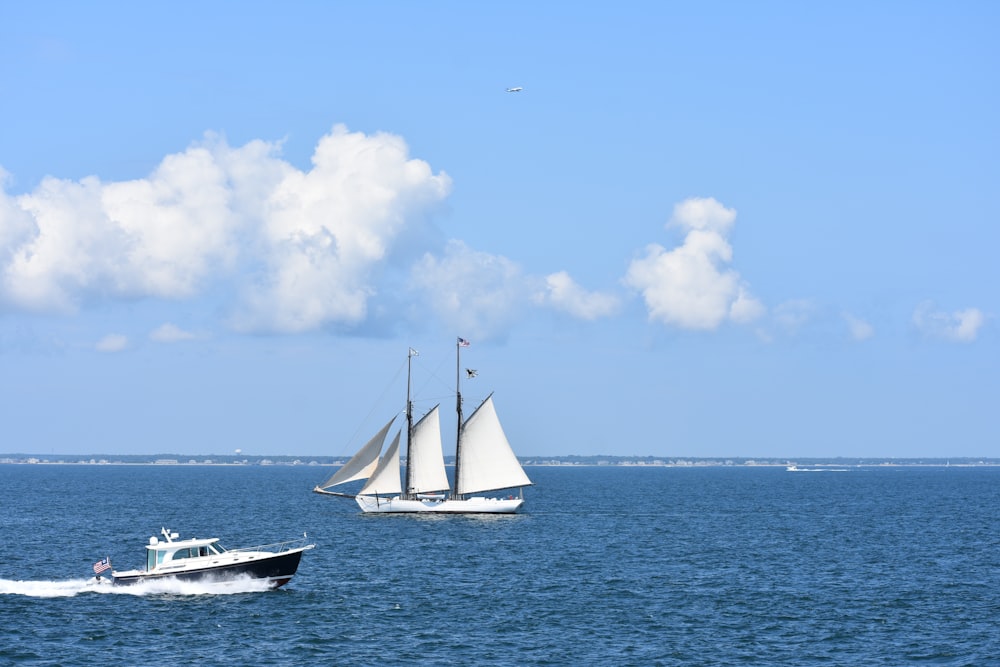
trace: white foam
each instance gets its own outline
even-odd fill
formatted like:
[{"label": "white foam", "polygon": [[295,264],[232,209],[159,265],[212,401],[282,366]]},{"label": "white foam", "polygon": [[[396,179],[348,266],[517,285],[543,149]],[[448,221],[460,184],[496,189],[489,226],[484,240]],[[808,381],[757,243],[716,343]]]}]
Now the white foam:
[{"label": "white foam", "polygon": [[198,582],[180,581],[173,578],[142,582],[126,586],[114,586],[109,579],[98,580],[94,578],[83,579],[40,581],[21,581],[0,579],[0,595],[22,595],[27,597],[46,598],[73,597],[79,594],[88,593],[141,596],[154,595],[223,595],[265,591],[270,589],[271,585],[266,579],[255,579],[247,576],[230,580],[220,581],[207,580]]}]

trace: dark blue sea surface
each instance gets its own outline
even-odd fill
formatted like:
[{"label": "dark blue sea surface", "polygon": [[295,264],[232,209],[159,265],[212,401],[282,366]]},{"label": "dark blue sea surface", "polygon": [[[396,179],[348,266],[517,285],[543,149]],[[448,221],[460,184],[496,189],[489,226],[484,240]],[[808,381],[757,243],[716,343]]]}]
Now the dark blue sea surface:
[{"label": "dark blue sea surface", "polygon": [[[0,665],[189,665],[819,665],[1000,665],[1000,468],[888,467],[817,473],[786,472],[783,468],[721,467],[680,468],[531,467],[525,514],[502,517],[435,517],[362,515],[353,501],[310,493],[331,471],[326,467],[0,465]],[[145,544],[164,525],[188,537],[218,537],[231,549],[307,535],[318,547],[305,554],[297,576],[285,587],[274,591],[216,590],[198,585],[155,590],[91,585],[93,562],[109,554],[118,570],[143,566]]]}]

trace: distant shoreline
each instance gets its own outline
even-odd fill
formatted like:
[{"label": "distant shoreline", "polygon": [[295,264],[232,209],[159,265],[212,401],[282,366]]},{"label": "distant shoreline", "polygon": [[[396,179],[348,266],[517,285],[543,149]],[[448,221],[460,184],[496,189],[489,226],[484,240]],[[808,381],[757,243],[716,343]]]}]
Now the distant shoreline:
[{"label": "distant shoreline", "polygon": [[[806,466],[817,468],[925,467],[985,467],[1000,466],[1000,458],[980,457],[922,458],[798,458],[782,459],[770,457],[764,458],[702,457],[598,456],[569,455],[552,457],[518,457],[524,467],[633,467],[637,468],[664,467],[773,467]],[[38,455],[14,453],[0,455],[0,465],[99,465],[206,466],[312,466],[316,467],[344,465],[347,457],[259,456],[231,456],[129,455]],[[446,465],[453,465],[453,457],[446,457]]]}]

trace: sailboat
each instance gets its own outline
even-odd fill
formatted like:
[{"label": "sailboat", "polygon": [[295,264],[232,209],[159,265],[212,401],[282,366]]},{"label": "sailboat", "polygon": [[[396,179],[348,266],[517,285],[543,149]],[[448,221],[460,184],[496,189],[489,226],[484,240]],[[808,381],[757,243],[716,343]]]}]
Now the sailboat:
[{"label": "sailboat", "polygon": [[[411,348],[408,353],[406,415],[407,453],[402,482],[399,450],[401,435],[398,431],[383,455],[379,456],[396,417],[391,419],[345,464],[324,483],[313,488],[316,493],[354,498],[364,513],[431,513],[460,514],[477,513],[508,514],[517,512],[524,504],[523,487],[532,484],[518,461],[500,424],[491,393],[467,419],[463,421],[460,376],[460,351],[470,343],[459,337],[456,344],[456,409],[458,413],[455,462],[455,483],[453,492],[445,469],[438,404],[414,424],[410,386],[412,359],[417,353]],[[366,482],[357,494],[329,491],[333,487],[362,480]],[[494,497],[475,495],[491,491],[517,488],[518,496]]]}]

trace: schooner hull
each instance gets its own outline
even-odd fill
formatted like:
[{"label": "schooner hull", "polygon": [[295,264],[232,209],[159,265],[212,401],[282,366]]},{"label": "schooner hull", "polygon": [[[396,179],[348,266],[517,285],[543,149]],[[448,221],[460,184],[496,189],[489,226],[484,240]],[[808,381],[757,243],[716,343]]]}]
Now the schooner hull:
[{"label": "schooner hull", "polygon": [[364,513],[418,513],[457,514],[514,514],[524,505],[524,498],[501,498],[473,497],[462,500],[456,499],[422,499],[412,500],[397,498],[383,498],[372,496],[357,496],[356,501]]}]

